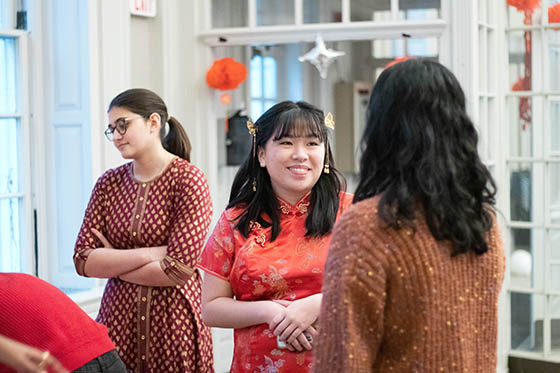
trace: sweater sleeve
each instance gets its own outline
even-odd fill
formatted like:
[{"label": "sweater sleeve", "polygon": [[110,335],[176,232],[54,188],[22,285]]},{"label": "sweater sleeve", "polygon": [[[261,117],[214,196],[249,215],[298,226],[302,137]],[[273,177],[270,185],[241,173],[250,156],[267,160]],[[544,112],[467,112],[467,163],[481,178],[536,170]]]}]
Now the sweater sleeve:
[{"label": "sweater sleeve", "polygon": [[371,371],[384,334],[383,319],[386,297],[386,276],[381,255],[383,251],[377,249],[379,255],[375,255],[376,248],[371,246],[375,240],[374,235],[364,225],[370,219],[353,206],[342,217],[335,227],[326,265],[323,286],[323,299],[320,316],[319,335],[315,357],[314,372],[356,372]]}]

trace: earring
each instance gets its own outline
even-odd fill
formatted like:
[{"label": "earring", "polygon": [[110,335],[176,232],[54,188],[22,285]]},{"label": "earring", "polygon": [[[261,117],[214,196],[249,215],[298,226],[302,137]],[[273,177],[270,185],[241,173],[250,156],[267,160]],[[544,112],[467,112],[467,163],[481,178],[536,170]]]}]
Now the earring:
[{"label": "earring", "polygon": [[[258,131],[258,129],[254,123],[252,121],[248,120],[246,124],[250,134],[253,138],[252,143],[252,152],[253,162],[256,156],[256,135]],[[256,176],[255,178],[254,176],[252,183],[252,188],[253,192],[256,192],[257,188]]]},{"label": "earring", "polygon": [[323,171],[325,174],[329,174],[330,172],[329,162],[328,151],[326,153],[324,168]]},{"label": "earring", "polygon": [[[335,122],[333,116],[331,112],[328,112],[324,119],[324,123],[325,127],[329,129],[334,130],[335,126]],[[327,140],[325,144],[325,152],[326,150],[325,162],[323,171],[326,175],[330,173],[329,161],[328,148],[328,134],[327,136]]]}]

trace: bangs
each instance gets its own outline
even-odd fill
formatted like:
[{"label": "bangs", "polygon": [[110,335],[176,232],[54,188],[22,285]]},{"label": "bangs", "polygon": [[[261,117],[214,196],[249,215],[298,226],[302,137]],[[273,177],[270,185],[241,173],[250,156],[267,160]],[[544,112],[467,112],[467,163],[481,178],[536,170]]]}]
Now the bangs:
[{"label": "bangs", "polygon": [[291,137],[295,138],[302,137],[317,137],[321,142],[325,142],[326,136],[326,129],[323,123],[325,119],[321,116],[301,110],[291,110],[280,115],[276,124],[276,130],[273,136],[273,140],[277,141],[285,137]]}]

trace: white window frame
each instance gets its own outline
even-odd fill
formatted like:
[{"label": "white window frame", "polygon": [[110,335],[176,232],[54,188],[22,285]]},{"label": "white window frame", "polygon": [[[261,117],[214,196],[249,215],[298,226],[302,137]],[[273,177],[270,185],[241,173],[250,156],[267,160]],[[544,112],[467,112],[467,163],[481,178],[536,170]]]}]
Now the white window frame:
[{"label": "white window frame", "polygon": [[[560,164],[560,157],[550,151],[550,144],[547,140],[550,128],[549,101],[560,101],[560,92],[552,92],[546,85],[549,72],[548,59],[548,45],[547,32],[554,28],[548,25],[547,15],[548,1],[541,1],[540,9],[544,22],[528,25],[509,27],[507,17],[507,6],[505,1],[501,1],[499,12],[503,26],[503,46],[500,73],[500,85],[505,91],[502,104],[503,112],[507,114],[509,102],[515,97],[528,97],[532,99],[531,145],[533,150],[531,156],[512,156],[510,152],[510,131],[518,130],[512,128],[513,123],[507,122],[507,118],[502,122],[505,145],[501,147],[503,161],[501,211],[505,213],[507,230],[504,230],[504,240],[506,247],[507,269],[505,282],[507,315],[504,321],[508,326],[504,335],[509,356],[556,363],[560,363],[560,352],[551,351],[551,298],[560,296],[560,291],[552,291],[551,276],[551,266],[560,262],[551,260],[550,229],[560,229],[560,224],[551,224],[549,209],[551,205],[550,181],[548,172],[550,164]],[[511,293],[518,293],[534,295],[531,301],[534,306],[536,297],[542,297],[544,303],[542,307],[543,337],[543,352],[537,352],[511,349]],[[533,31],[532,46],[533,59],[532,72],[532,90],[512,92],[509,86],[509,45],[508,41],[509,33],[517,31]],[[532,206],[531,221],[512,221],[510,201],[510,166],[522,163],[530,164],[532,172],[531,208]],[[513,250],[512,229],[531,229],[532,267],[533,285],[528,287],[512,284],[509,262]],[[540,320],[540,317],[535,317],[532,321]]]},{"label": "white window frame", "polygon": [[257,0],[248,0],[248,27],[211,28],[211,1],[207,2],[203,8],[203,14],[204,26],[198,35],[200,40],[207,46],[224,46],[270,44],[309,42],[314,42],[316,37],[319,32],[325,41],[392,39],[401,38],[403,33],[411,35],[416,38],[441,37],[447,26],[445,19],[450,0],[441,0],[442,19],[423,21],[398,20],[398,0],[391,0],[391,7],[392,19],[385,22],[362,22],[350,21],[350,0],[342,0],[342,22],[303,24],[303,0],[295,0],[294,13],[294,24],[289,25],[257,26]]},{"label": "white window frame", "polygon": [[34,204],[31,185],[31,156],[30,133],[29,90],[28,35],[27,31],[2,29],[0,33],[0,37],[14,39],[16,52],[16,103],[16,112],[10,113],[0,113],[0,119],[14,119],[18,122],[20,142],[18,167],[21,188],[19,192],[8,194],[0,194],[0,199],[7,199],[16,198],[21,200],[20,221],[20,235],[19,239],[21,262],[21,271],[36,274],[36,260],[34,247],[35,239],[33,211]]}]

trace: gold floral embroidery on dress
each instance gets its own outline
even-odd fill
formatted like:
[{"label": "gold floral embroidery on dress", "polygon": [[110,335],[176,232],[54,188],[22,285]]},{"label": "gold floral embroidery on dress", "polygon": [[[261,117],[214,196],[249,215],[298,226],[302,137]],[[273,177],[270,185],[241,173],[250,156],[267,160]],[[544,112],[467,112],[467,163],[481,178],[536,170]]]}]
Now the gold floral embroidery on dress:
[{"label": "gold floral embroidery on dress", "polygon": [[262,232],[262,227],[259,222],[254,221],[250,221],[249,226],[250,230],[256,234],[255,241],[258,244],[263,247],[265,246],[266,240],[266,236],[264,232]]},{"label": "gold floral embroidery on dress", "polygon": [[303,201],[299,203],[298,203],[296,207],[300,214],[303,215],[307,213],[308,212],[308,208],[310,204],[310,202],[308,201]]},{"label": "gold floral embroidery on dress", "polygon": [[290,212],[290,208],[284,201],[280,201],[280,203],[279,207],[282,213],[288,215]]}]

